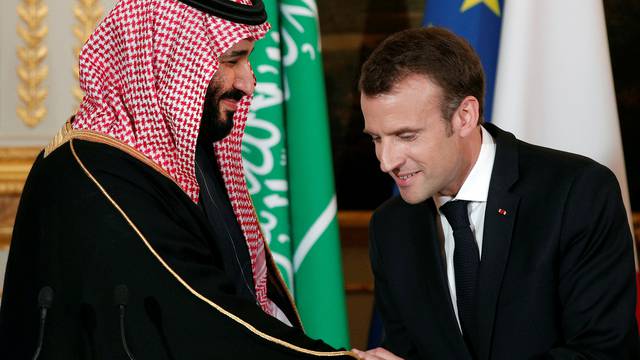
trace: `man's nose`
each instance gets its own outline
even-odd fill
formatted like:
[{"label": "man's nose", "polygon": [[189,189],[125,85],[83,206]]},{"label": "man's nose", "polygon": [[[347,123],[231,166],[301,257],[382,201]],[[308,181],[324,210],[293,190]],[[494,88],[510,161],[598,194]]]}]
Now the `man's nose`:
[{"label": "man's nose", "polygon": [[402,162],[402,157],[396,146],[391,143],[380,142],[378,153],[378,158],[380,163],[380,167],[383,172],[387,173],[399,168]]},{"label": "man's nose", "polygon": [[239,67],[236,71],[234,83],[234,88],[241,91],[246,95],[252,95],[254,90],[255,84],[255,78],[249,61],[244,62],[244,63],[239,65]]}]

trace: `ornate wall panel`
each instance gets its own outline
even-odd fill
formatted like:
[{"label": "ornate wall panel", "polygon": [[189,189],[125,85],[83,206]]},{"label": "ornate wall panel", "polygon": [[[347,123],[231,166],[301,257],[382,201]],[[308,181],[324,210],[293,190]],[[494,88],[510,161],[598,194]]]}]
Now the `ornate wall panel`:
[{"label": "ornate wall panel", "polygon": [[0,5],[0,84],[0,147],[42,147],[75,110],[78,101],[74,91],[77,87],[77,53],[81,45],[104,14],[106,9],[111,9],[117,0],[1,0]]}]

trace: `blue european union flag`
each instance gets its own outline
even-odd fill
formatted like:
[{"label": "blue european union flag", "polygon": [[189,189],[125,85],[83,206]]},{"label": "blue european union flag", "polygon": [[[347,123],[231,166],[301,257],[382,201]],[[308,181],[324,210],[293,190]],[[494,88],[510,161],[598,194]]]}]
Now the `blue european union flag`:
[{"label": "blue european union flag", "polygon": [[485,102],[485,109],[484,114],[487,121],[491,119],[496,71],[503,6],[504,0],[427,0],[425,7],[423,25],[444,27],[467,39],[480,56],[484,68],[486,79]]}]

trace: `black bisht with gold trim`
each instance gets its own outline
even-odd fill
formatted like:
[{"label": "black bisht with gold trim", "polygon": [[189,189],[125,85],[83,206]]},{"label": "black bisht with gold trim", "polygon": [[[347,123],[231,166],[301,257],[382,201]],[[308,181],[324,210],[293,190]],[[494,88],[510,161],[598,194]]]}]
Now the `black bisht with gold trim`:
[{"label": "black bisht with gold trim", "polygon": [[269,255],[269,296],[295,324],[290,327],[264,313],[255,302],[240,295],[227,275],[215,231],[200,208],[172,181],[126,146],[94,133],[73,131],[68,128],[58,141],[61,145],[46,156],[42,152],[33,166],[25,185],[15,224],[0,312],[0,350],[2,359],[32,359],[37,344],[39,327],[38,291],[45,286],[53,288],[55,295],[46,320],[41,359],[128,359],[122,344],[119,310],[114,303],[114,289],[123,283],[129,290],[124,330],[128,347],[137,359],[293,359],[322,357],[353,358],[350,352],[336,351],[321,341],[312,340],[305,335],[291,301]]}]

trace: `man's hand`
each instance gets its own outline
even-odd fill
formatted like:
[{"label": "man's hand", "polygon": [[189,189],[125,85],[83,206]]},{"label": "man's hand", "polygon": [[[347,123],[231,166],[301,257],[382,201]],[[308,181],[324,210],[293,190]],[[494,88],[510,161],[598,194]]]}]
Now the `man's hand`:
[{"label": "man's hand", "polygon": [[362,359],[365,360],[404,360],[397,356],[392,353],[381,347],[380,347],[364,352],[355,348],[351,350]]}]

